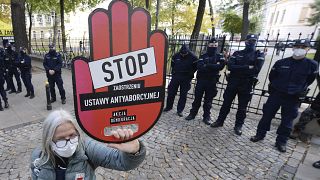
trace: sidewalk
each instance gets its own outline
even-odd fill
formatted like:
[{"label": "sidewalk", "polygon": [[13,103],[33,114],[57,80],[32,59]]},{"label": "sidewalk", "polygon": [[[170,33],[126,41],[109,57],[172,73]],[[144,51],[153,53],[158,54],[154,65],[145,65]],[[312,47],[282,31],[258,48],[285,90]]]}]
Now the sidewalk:
[{"label": "sidewalk", "polygon": [[[100,168],[96,170],[97,179],[207,179],[277,179],[291,179],[296,176],[296,179],[311,180],[320,178],[320,171],[304,171],[305,167],[310,168],[309,162],[319,160],[319,148],[311,144],[311,148],[300,142],[289,140],[287,153],[279,153],[274,146],[278,122],[275,120],[270,131],[264,141],[256,143],[249,142],[250,136],[254,135],[260,116],[249,114],[244,127],[244,132],[242,136],[234,136],[233,129],[235,113],[232,109],[224,127],[216,129],[211,128],[201,123],[202,109],[194,121],[187,121],[175,115],[175,110],[163,114],[153,129],[141,138],[147,146],[147,157],[140,167],[128,172],[123,172]],[[0,179],[30,179],[29,161],[32,150],[40,145],[43,120],[50,111],[46,111],[46,100],[44,88],[44,83],[46,79],[41,62],[34,61],[33,83],[35,88],[36,97],[31,100],[23,97],[25,93],[25,88],[22,93],[9,95],[10,108],[0,113]],[[63,70],[63,77],[67,98],[67,104],[62,105],[58,95],[58,101],[53,104],[53,109],[63,108],[73,113],[73,105],[71,75],[70,70]],[[185,110],[185,115],[190,110],[192,101],[188,100]],[[219,108],[212,110],[212,118],[216,119]]]}]

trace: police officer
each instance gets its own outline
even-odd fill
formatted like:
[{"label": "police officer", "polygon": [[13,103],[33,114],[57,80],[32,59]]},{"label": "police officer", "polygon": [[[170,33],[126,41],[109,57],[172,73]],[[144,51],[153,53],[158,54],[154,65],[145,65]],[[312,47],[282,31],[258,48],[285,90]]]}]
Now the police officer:
[{"label": "police officer", "polygon": [[234,52],[230,59],[228,63],[228,69],[230,73],[227,78],[228,83],[225,91],[223,97],[224,97],[224,101],[220,110],[218,118],[210,127],[219,127],[223,126],[225,120],[230,110],[231,104],[237,94],[238,97],[238,107],[234,129],[235,134],[240,135],[242,134],[242,127],[244,123],[246,116],[246,111],[248,103],[251,100],[254,86],[257,81],[257,76],[261,69],[264,62],[264,53],[257,50],[255,48],[258,38],[256,34],[249,34],[246,38],[244,50]]},{"label": "police officer", "polygon": [[35,97],[34,94],[34,89],[31,80],[32,76],[31,71],[32,70],[31,59],[29,55],[27,55],[27,52],[26,48],[21,47],[20,49],[19,60],[18,58],[19,63],[19,67],[21,72],[21,77],[26,88],[27,92],[27,94],[23,97],[30,97],[30,99],[33,99]]},{"label": "police officer", "polygon": [[[22,87],[20,77],[20,73],[18,69],[18,64],[19,66],[18,59],[18,55],[15,51],[14,47],[9,43],[6,49],[5,54],[5,64],[8,77],[8,82],[7,82],[11,90],[9,93],[10,94],[14,93],[18,93],[22,92]],[[18,89],[17,91],[13,80],[13,75],[15,78],[17,83]]]},{"label": "police officer", "polygon": [[[4,89],[5,77],[4,79],[5,75],[5,72],[4,57],[5,59],[4,54],[4,50],[1,46],[0,49],[0,94],[5,104],[4,107],[7,108],[9,107],[7,95],[6,97],[6,91]],[[0,99],[0,111],[3,111],[2,103],[1,101],[1,97]]]},{"label": "police officer", "polygon": [[191,87],[191,81],[193,77],[196,70],[196,65],[197,57],[190,51],[186,44],[183,44],[179,52],[173,55],[171,63],[172,71],[172,78],[168,87],[168,94],[167,98],[166,107],[163,112],[169,111],[172,109],[174,101],[175,96],[177,93],[179,86],[180,88],[180,96],[177,107],[177,115],[181,117],[183,116],[182,112],[183,112],[185,106],[187,95],[187,93]]},{"label": "police officer", "polygon": [[66,103],[65,91],[63,85],[63,81],[61,75],[62,61],[61,56],[60,54],[56,52],[55,47],[52,45],[50,45],[49,48],[49,53],[48,53],[44,56],[44,60],[43,65],[46,71],[46,73],[48,80],[50,88],[51,99],[51,103],[55,102],[56,101],[55,84],[57,84],[61,98],[62,105]]},{"label": "police officer", "polygon": [[203,94],[204,94],[203,112],[204,110],[203,118],[203,122],[208,125],[212,124],[211,123],[210,114],[210,110],[212,106],[212,99],[216,96],[217,92],[216,84],[219,79],[219,72],[224,68],[225,64],[225,60],[223,54],[220,54],[217,52],[218,42],[215,38],[211,38],[208,44],[207,51],[205,54],[201,55],[197,64],[197,82],[195,90],[195,98],[192,104],[192,108],[189,115],[184,119],[191,120],[195,118],[201,105]]},{"label": "police officer", "polygon": [[292,129],[293,121],[297,116],[300,103],[299,99],[305,97],[307,91],[307,87],[314,81],[318,72],[318,65],[316,61],[308,59],[305,56],[310,46],[310,41],[307,39],[296,40],[293,49],[293,56],[279,60],[275,63],[269,75],[270,84],[269,87],[269,93],[270,95],[263,107],[263,115],[258,125],[256,135],[250,139],[253,143],[262,140],[270,129],[271,121],[281,106],[281,123],[277,130],[277,136],[275,145],[280,152],[285,152],[288,138]]}]

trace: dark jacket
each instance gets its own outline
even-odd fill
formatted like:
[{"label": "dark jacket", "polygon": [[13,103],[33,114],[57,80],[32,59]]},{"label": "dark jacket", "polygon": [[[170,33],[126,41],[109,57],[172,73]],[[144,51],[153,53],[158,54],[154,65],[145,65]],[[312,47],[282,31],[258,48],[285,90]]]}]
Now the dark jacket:
[{"label": "dark jacket", "polygon": [[218,74],[219,76],[219,71],[220,71],[224,68],[226,63],[223,55],[221,54],[215,54],[215,56],[211,57],[206,53],[206,54],[201,55],[197,64],[197,79],[210,80],[217,80]]},{"label": "dark jacket", "polygon": [[19,67],[20,71],[26,73],[30,73],[31,71],[32,66],[31,63],[31,59],[29,55],[25,54],[20,54],[18,61],[19,63]]},{"label": "dark jacket", "polygon": [[[73,156],[69,160],[68,166],[65,174],[66,180],[76,179],[77,174],[83,174],[85,180],[95,180],[95,169],[100,166],[106,168],[124,171],[130,170],[135,168],[142,163],[145,158],[146,153],[146,149],[141,141],[140,144],[140,151],[139,155],[134,155],[127,153],[121,152],[118,150],[107,147],[106,144],[100,143],[89,138],[84,141],[84,145],[81,147],[80,142],[77,149]],[[50,161],[46,163],[40,167],[35,167],[34,163],[35,159],[40,157],[41,150],[38,148],[33,151],[31,158],[31,162],[32,180],[55,180],[56,178],[55,169]]]},{"label": "dark jacket", "polygon": [[269,77],[271,88],[280,92],[285,93],[291,95],[298,95],[304,92],[307,88],[315,79],[318,72],[318,64],[316,61],[305,58],[301,60],[296,60],[291,57],[289,57],[277,61],[272,68],[270,72]]},{"label": "dark jacket", "polygon": [[198,59],[197,58],[193,53],[189,51],[189,52],[186,56],[182,56],[180,53],[180,52],[173,55],[171,63],[172,73],[173,76],[176,77],[181,77],[189,79],[192,79],[197,68],[197,63],[196,63]]},{"label": "dark jacket", "polygon": [[[240,50],[242,51],[237,51],[233,53],[233,54],[230,58],[227,65],[228,69],[230,72],[230,78],[250,78],[257,77],[263,65],[264,61],[264,53],[259,51],[260,50],[254,51]],[[255,68],[250,69],[249,66],[253,66]]]},{"label": "dark jacket", "polygon": [[52,55],[49,53],[48,53],[44,56],[44,60],[43,65],[48,75],[49,70],[54,70],[56,74],[57,73],[61,73],[62,63],[62,59],[60,54],[58,53],[54,53],[56,54]]},{"label": "dark jacket", "polygon": [[4,59],[5,57],[5,63],[4,61],[5,68],[11,70],[9,69],[17,68],[18,66],[18,55],[15,51],[11,50],[7,50],[9,49],[5,50],[5,54]]}]

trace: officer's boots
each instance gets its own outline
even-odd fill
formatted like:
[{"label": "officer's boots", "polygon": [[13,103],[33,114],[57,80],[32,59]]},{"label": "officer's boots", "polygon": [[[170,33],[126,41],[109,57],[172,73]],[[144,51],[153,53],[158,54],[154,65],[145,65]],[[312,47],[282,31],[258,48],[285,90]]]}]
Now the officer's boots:
[{"label": "officer's boots", "polygon": [[30,94],[30,99],[33,99],[35,96],[33,90]]},{"label": "officer's boots", "polygon": [[189,120],[187,121],[195,119],[195,115],[194,115],[190,113],[185,119],[185,120]]},{"label": "officer's boots", "polygon": [[22,88],[23,87],[19,86],[17,92],[16,91],[17,94],[22,92]]},{"label": "officer's boots", "polygon": [[210,125],[210,127],[217,128],[218,127],[222,127],[223,125],[223,123],[219,121],[216,121]]},{"label": "officer's boots", "polygon": [[2,106],[2,103],[0,103],[0,111],[3,111],[4,110]]},{"label": "officer's boots", "polygon": [[28,91],[26,95],[23,97],[29,97],[30,96],[30,92]]},{"label": "officer's boots", "polygon": [[235,134],[240,136],[241,134],[242,136],[242,127],[240,126],[235,126],[234,129]]},{"label": "officer's boots", "polygon": [[7,100],[5,101],[3,102],[5,102],[5,106],[3,107],[8,108],[9,108],[9,104]]}]

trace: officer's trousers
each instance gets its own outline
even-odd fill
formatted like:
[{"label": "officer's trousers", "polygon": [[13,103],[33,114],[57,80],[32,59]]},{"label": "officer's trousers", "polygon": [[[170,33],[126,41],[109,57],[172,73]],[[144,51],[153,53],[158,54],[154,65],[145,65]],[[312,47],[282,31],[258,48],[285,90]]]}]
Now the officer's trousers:
[{"label": "officer's trousers", "polygon": [[[6,101],[8,100],[6,94],[5,90],[4,89],[4,84],[5,80],[3,76],[2,75],[2,73],[0,76],[1,76],[3,77],[0,77],[0,89],[0,94],[3,100]],[[0,99],[0,105],[1,103],[1,97]]]},{"label": "officer's trousers", "polygon": [[168,93],[166,105],[166,108],[171,109],[172,109],[175,97],[177,93],[179,86],[180,88],[180,96],[177,107],[177,112],[181,112],[184,110],[186,102],[187,96],[187,94],[191,87],[191,80],[190,78],[178,77],[173,76],[169,84],[168,89]]},{"label": "officer's trousers", "polygon": [[15,85],[13,81],[13,75],[15,78],[17,83],[18,89],[18,91],[21,91],[22,89],[20,77],[20,74],[17,67],[13,67],[9,69],[8,76],[9,76],[8,80],[8,84],[12,92],[13,91],[15,92],[16,90]]},{"label": "officer's trousers", "polygon": [[210,112],[212,105],[212,101],[215,96],[216,96],[217,92],[216,83],[217,83],[216,79],[211,80],[207,80],[199,79],[198,78],[195,90],[195,96],[194,100],[192,104],[192,108],[190,111],[190,115],[192,116],[196,116],[201,105],[202,98],[204,94],[203,112],[204,110],[203,118],[207,118],[210,117]]},{"label": "officer's trousers", "polygon": [[61,73],[56,73],[52,75],[48,74],[47,75],[50,88],[50,92],[51,96],[52,99],[56,99],[55,86],[55,84],[57,84],[61,98],[62,99],[66,99],[65,95],[65,91],[63,85],[63,81],[61,75]]},{"label": "officer's trousers", "polygon": [[270,130],[271,122],[278,110],[281,108],[281,121],[280,125],[277,130],[277,134],[278,134],[276,141],[276,143],[281,144],[286,144],[287,141],[292,129],[293,124],[293,120],[298,116],[298,110],[300,103],[297,97],[286,95],[277,91],[273,91],[270,95],[266,103],[264,104],[263,109],[263,115],[258,125],[257,132],[256,136],[265,137],[266,133]]},{"label": "officer's trousers", "polygon": [[246,117],[247,106],[252,97],[252,89],[253,83],[252,79],[248,78],[244,79],[234,78],[230,78],[228,82],[228,84],[223,96],[224,100],[218,116],[217,122],[223,124],[228,114],[229,114],[232,103],[236,95],[238,96],[238,107],[236,115],[236,119],[235,126],[242,126]]},{"label": "officer's trousers", "polygon": [[21,77],[26,88],[27,92],[27,94],[34,94],[34,88],[31,81],[32,77],[31,71],[27,71],[23,70],[21,72]]}]

